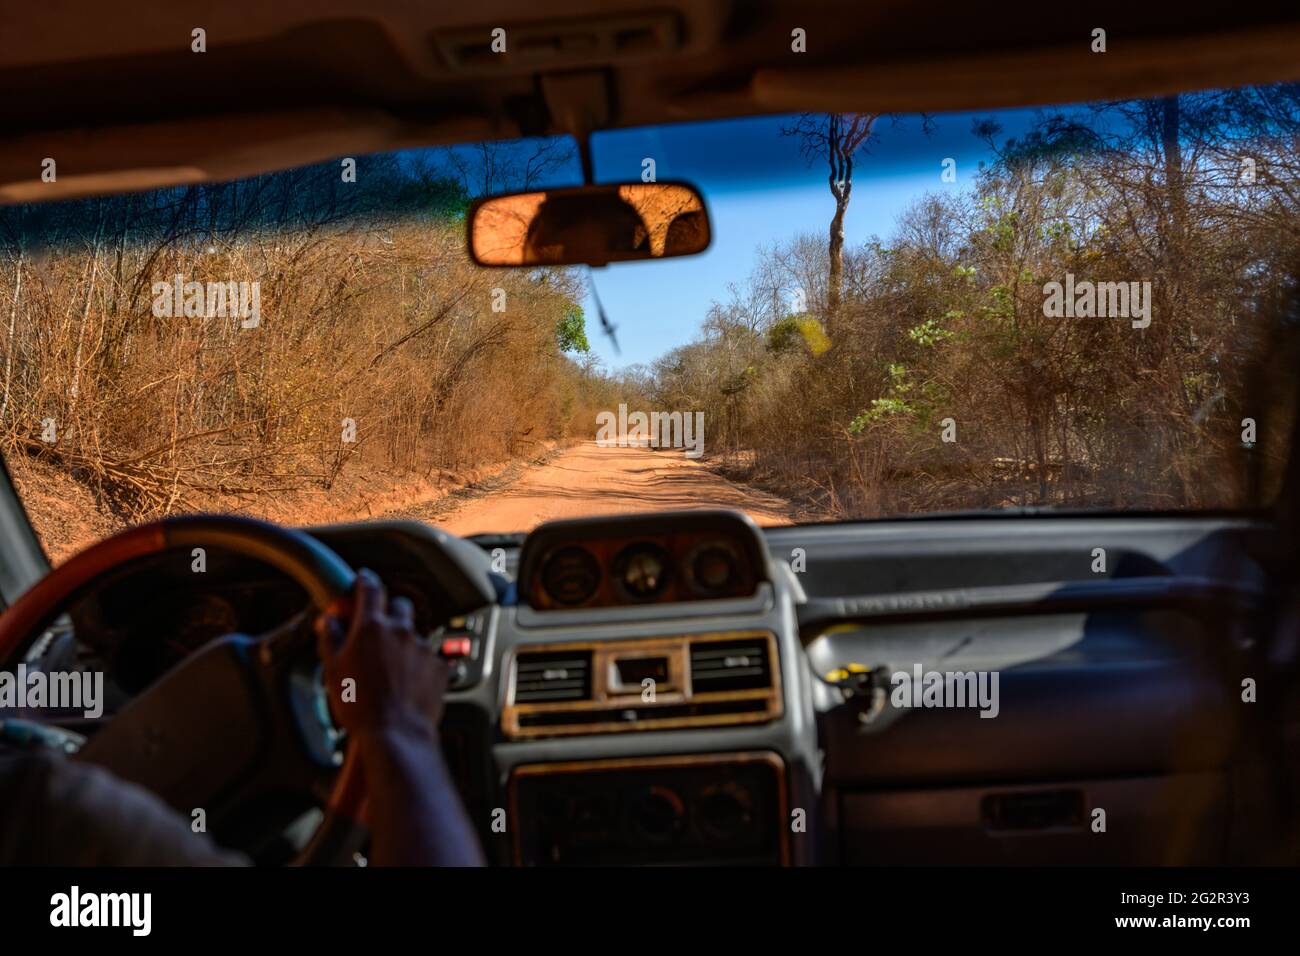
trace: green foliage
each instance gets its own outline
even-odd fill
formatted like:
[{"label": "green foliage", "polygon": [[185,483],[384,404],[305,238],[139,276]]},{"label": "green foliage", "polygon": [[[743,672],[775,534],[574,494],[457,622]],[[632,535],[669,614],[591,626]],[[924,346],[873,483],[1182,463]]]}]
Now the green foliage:
[{"label": "green foliage", "polygon": [[995,320],[1009,320],[1015,315],[1015,304],[1013,290],[1007,285],[997,284],[988,289],[988,303],[979,307],[979,311],[986,319]]},{"label": "green foliage", "polygon": [[[706,333],[676,353],[687,361],[655,367],[661,390],[712,410],[727,446],[798,488],[817,486],[846,514],[877,515],[942,508],[1054,502],[1083,507],[1195,507],[1244,500],[1238,425],[1252,394],[1243,383],[1277,336],[1261,335],[1254,320],[1272,318],[1274,297],[1300,260],[1300,238],[1294,229],[1300,101],[1290,88],[1179,96],[1174,104],[1185,159],[1174,177],[1167,151],[1171,101],[1114,103],[1044,114],[1031,132],[1009,143],[994,121],[977,121],[972,129],[995,153],[967,189],[929,192],[903,211],[896,232],[844,247],[839,310],[826,321],[836,348],[814,356],[797,318],[772,312],[775,290],[792,286],[817,289],[828,264],[824,234],[800,235],[763,252],[748,282],[733,288],[724,313],[745,334]],[[1057,319],[1043,313],[1046,285],[1071,274],[1078,283],[1149,282],[1150,328],[1134,326],[1127,316]],[[1242,188],[1232,167],[1206,157],[1270,155],[1272,176]],[[960,442],[944,442],[939,423],[949,418],[960,424]],[[730,388],[743,368],[759,372],[743,393]],[[1286,459],[1280,442],[1267,482]]]},{"label": "green foliage", "polygon": [[413,208],[424,209],[438,219],[463,222],[472,199],[457,182],[447,178],[427,178],[414,181],[408,186],[409,192],[408,196]]},{"label": "green foliage", "polygon": [[914,415],[915,409],[902,399],[894,398],[878,398],[873,400],[869,409],[857,416],[849,423],[848,430],[854,434],[859,434],[872,424],[894,415]]},{"label": "green foliage", "polygon": [[558,347],[563,352],[590,353],[590,348],[585,329],[585,317],[582,308],[576,304],[571,304],[566,310],[564,316],[557,325],[555,332]]},{"label": "green foliage", "polygon": [[813,355],[820,355],[830,347],[830,341],[820,323],[815,319],[805,316],[785,316],[776,322],[769,328],[767,336],[767,348],[769,352],[779,354],[787,352],[803,343]]},{"label": "green foliage", "polygon": [[868,409],[855,417],[849,424],[848,429],[850,433],[859,434],[869,426],[893,416],[915,416],[918,410],[907,398],[914,388],[908,380],[908,369],[900,363],[890,363],[887,368],[888,381],[885,396],[872,400]]},{"label": "green foliage", "polygon": [[787,352],[799,342],[797,318],[791,315],[787,315],[773,323],[767,334],[767,348],[769,352],[780,354]]},{"label": "green foliage", "polygon": [[[914,342],[924,347],[931,347],[953,337],[954,333],[950,330],[943,328],[938,318],[930,317],[920,324],[908,330],[907,335]],[[960,312],[949,312],[947,317],[960,317]]]}]

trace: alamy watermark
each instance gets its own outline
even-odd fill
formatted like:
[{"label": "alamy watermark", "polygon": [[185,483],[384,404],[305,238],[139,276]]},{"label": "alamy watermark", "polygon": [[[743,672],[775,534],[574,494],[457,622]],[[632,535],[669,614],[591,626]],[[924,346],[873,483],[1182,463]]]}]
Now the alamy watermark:
[{"label": "alamy watermark", "polygon": [[704,412],[628,412],[626,404],[619,404],[618,412],[602,411],[596,415],[596,444],[601,447],[639,447],[647,445],[654,448],[683,448],[685,458],[699,459],[703,454],[704,432]]},{"label": "alamy watermark", "polygon": [[893,689],[890,695],[891,704],[896,708],[979,708],[981,718],[995,718],[1000,711],[999,696],[999,672],[979,671],[952,672],[924,671],[918,662],[910,672],[901,670],[893,672],[890,679]]},{"label": "alamy watermark", "polygon": [[54,893],[50,899],[50,926],[58,928],[73,928],[82,927],[97,928],[114,927],[129,928],[136,937],[149,936],[151,931],[152,894],[148,892],[83,892],[78,885],[72,885],[68,893]]},{"label": "alamy watermark", "polygon": [[19,663],[15,673],[0,670],[0,710],[14,709],[19,710],[45,708],[64,710],[81,710],[86,719],[97,719],[103,714],[103,672],[94,671],[42,671],[38,669],[29,669],[26,663]]},{"label": "alamy watermark", "polygon": [[260,281],[201,282],[195,281],[186,282],[184,276],[178,274],[169,282],[155,282],[152,287],[153,302],[151,311],[155,317],[223,318],[238,319],[242,328],[251,329],[260,325]]},{"label": "alamy watermark", "polygon": [[1152,286],[1151,281],[1135,282],[1076,282],[1073,273],[1066,273],[1065,283],[1049,282],[1043,286],[1044,301],[1043,314],[1050,318],[1074,317],[1130,318],[1132,327],[1144,329],[1151,324]]}]

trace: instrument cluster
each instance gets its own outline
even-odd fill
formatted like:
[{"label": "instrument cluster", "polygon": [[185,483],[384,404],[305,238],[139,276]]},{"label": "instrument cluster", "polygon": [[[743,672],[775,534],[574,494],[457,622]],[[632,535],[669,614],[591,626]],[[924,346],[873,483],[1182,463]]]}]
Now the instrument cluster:
[{"label": "instrument cluster", "polygon": [[543,610],[634,605],[743,597],[752,595],[766,574],[762,551],[747,521],[719,520],[718,515],[693,513],[679,523],[641,522],[641,527],[611,527],[607,520],[597,531],[567,521],[544,526],[527,541],[521,559],[520,593],[532,607]]}]

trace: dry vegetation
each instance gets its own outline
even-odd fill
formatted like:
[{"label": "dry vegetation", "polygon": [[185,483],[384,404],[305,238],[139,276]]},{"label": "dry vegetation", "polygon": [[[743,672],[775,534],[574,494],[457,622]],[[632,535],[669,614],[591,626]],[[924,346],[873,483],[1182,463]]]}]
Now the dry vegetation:
[{"label": "dry vegetation", "polygon": [[[610,383],[566,354],[585,348],[582,318],[570,277],[558,271],[485,271],[471,266],[464,251],[463,192],[388,156],[363,161],[358,185],[340,183],[338,166],[316,167],[239,183],[0,212],[0,445],[47,547],[58,557],[122,523],[184,510],[221,508],[308,522],[368,513],[482,474],[488,468],[565,441],[576,426],[587,431]],[[260,323],[249,329],[240,317],[156,315],[154,284],[179,276],[195,282],[260,282]]]},{"label": "dry vegetation", "polygon": [[[1300,262],[1300,91],[1286,86],[1116,104],[1046,116],[1023,141],[1000,144],[997,128],[975,124],[1000,158],[974,176],[974,188],[938,187],[921,199],[900,219],[893,236],[837,251],[837,230],[847,201],[845,151],[870,170],[860,134],[872,123],[807,117],[788,132],[805,137],[806,153],[830,162],[836,209],[829,247],[825,236],[801,236],[762,251],[752,274],[709,312],[700,339],[663,357],[647,375],[660,406],[709,410],[710,442],[751,479],[798,492],[838,515],[871,516],[953,509],[1030,506],[1160,509],[1237,507],[1270,497],[1290,444],[1296,361],[1296,264]],[[1151,282],[1153,320],[1142,330],[1121,318],[1051,318],[1044,314],[1044,286],[1067,276],[1090,281]],[[1256,421],[1256,441],[1243,442],[1245,418]]]},{"label": "dry vegetation", "polygon": [[[1000,143],[996,127],[975,124],[998,161],[918,200],[888,239],[847,246],[841,234],[856,158],[861,175],[878,118],[804,117],[787,132],[804,137],[805,155],[829,159],[835,208],[830,237],[797,236],[761,252],[755,271],[707,314],[698,340],[615,379],[582,358],[587,346],[576,278],[562,270],[478,270],[464,254],[465,188],[394,156],[364,159],[352,185],[330,164],[243,182],[57,205],[0,209],[0,446],[47,546],[57,558],[126,522],[188,509],[240,510],[292,522],[335,520],[401,508],[592,431],[596,412],[619,406],[706,411],[710,451],[747,477],[803,498],[810,513],[858,516],[1005,506],[1232,508],[1269,497],[1290,444],[1296,359],[1295,263],[1300,262],[1300,94],[1293,85],[1109,105],[1046,116],[1022,141]],[[1150,282],[1152,317],[1147,329],[1120,318],[1054,318],[1044,314],[1044,286],[1072,274],[1080,281]],[[260,283],[260,324],[249,329],[237,318],[155,314],[153,284],[185,281]],[[485,190],[521,184],[561,157],[546,146],[515,158],[524,173],[513,182],[509,157],[484,145],[475,156]],[[1242,441],[1245,418],[1255,421],[1256,441]]]}]

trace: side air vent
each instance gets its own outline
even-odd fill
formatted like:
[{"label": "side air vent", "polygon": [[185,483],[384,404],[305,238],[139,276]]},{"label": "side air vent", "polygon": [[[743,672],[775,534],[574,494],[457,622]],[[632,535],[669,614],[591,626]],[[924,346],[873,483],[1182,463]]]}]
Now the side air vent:
[{"label": "side air vent", "polygon": [[518,655],[516,662],[514,704],[533,703],[545,703],[588,700],[591,696],[592,651],[525,653]]},{"label": "side air vent", "polygon": [[750,640],[693,642],[690,647],[690,666],[693,693],[697,694],[711,692],[765,689],[772,685],[767,641],[760,638]]}]

